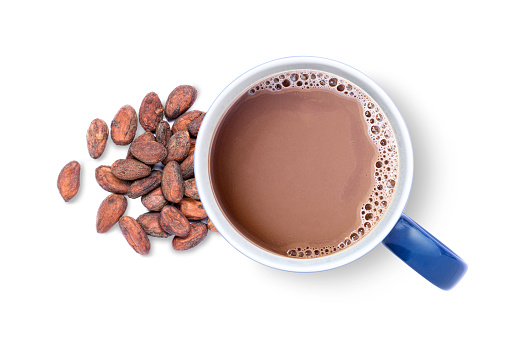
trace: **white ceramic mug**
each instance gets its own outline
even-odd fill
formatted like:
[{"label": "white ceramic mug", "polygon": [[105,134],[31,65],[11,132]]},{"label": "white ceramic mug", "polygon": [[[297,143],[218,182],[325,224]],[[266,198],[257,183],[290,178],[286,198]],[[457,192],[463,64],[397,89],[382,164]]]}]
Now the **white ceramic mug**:
[{"label": "white ceramic mug", "polygon": [[[210,107],[201,126],[195,149],[195,177],[200,197],[207,214],[222,236],[241,253],[258,262],[277,269],[296,272],[315,272],[336,268],[354,261],[370,251],[382,242],[394,253],[427,279],[439,287],[446,289],[452,288],[461,278],[467,269],[466,264],[456,255],[405,215],[403,211],[410,193],[413,174],[413,155],[410,137],[407,128],[399,111],[387,94],[374,82],[361,72],[347,65],[330,59],[315,57],[288,57],[264,63],[244,73],[227,86],[219,95]],[[332,254],[318,258],[300,259],[274,254],[256,245],[247,239],[232,226],[221,210],[213,192],[210,173],[210,156],[211,146],[216,128],[232,103],[254,84],[271,75],[286,71],[299,69],[323,71],[337,75],[353,83],[361,88],[375,100],[388,118],[395,135],[398,149],[399,161],[398,183],[395,188],[392,200],[384,216],[372,230],[353,245]]]}]

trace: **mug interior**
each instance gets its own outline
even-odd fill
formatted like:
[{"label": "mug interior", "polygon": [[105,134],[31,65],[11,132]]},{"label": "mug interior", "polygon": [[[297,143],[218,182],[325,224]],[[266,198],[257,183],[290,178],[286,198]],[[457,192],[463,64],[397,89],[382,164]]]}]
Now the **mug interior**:
[{"label": "mug interior", "polygon": [[[209,217],[223,237],[233,246],[242,253],[252,259],[265,265],[278,269],[297,272],[315,272],[334,268],[344,265],[357,259],[371,250],[383,240],[393,228],[403,211],[410,192],[413,173],[413,158],[410,138],[405,124],[398,110],[390,98],[380,87],[364,74],[349,66],[333,60],[316,57],[289,57],[268,62],[251,69],[237,78],[222,91],[210,107],[202,123],[196,145],[195,154],[195,178],[202,203]],[[221,210],[216,200],[211,183],[210,168],[210,153],[215,131],[223,116],[233,102],[256,82],[280,71],[301,70],[315,70],[331,73],[341,77],[353,83],[363,89],[380,107],[385,113],[395,135],[398,149],[399,161],[398,181],[391,201],[383,217],[371,231],[354,244],[340,251],[322,257],[301,259],[278,255],[262,248],[247,239],[232,226]]]}]

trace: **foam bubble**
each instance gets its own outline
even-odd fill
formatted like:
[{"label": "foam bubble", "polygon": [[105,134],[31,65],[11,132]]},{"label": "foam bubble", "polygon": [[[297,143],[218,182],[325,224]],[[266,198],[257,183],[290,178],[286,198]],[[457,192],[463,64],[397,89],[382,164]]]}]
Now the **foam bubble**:
[{"label": "foam bubble", "polygon": [[378,158],[374,165],[374,176],[375,182],[368,200],[363,204],[360,211],[361,223],[357,228],[353,227],[354,231],[340,243],[336,246],[311,247],[304,244],[299,247],[288,249],[287,255],[291,257],[306,258],[321,257],[344,249],[359,241],[371,231],[382,218],[392,198],[397,181],[397,177],[399,166],[399,161],[396,141],[387,118],[378,104],[365,92],[356,85],[337,75],[310,70],[297,70],[275,74],[252,86],[248,93],[252,95],[259,91],[279,91],[291,88],[299,88],[304,90],[312,88],[327,89],[346,96],[355,98],[363,106],[364,118],[369,137],[378,150]]}]

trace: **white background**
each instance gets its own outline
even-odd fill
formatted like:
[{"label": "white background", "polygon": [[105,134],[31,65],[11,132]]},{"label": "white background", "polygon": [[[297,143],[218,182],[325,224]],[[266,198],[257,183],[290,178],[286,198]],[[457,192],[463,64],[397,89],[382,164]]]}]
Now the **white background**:
[{"label": "white background", "polygon": [[[389,335],[394,338],[457,337],[469,336],[502,337],[506,334],[508,291],[506,244],[509,236],[507,186],[508,85],[507,18],[500,1],[211,1],[120,1],[57,2],[48,1],[4,1],[0,7],[0,58],[1,159],[0,332],[1,338],[138,338],[191,337],[250,338],[355,337],[368,338]],[[89,158],[84,134],[94,117],[110,122],[121,105],[129,104],[138,109],[144,94],[155,90],[164,102],[171,89],[180,84],[195,85],[199,93],[194,109],[207,110],[218,93],[234,78],[254,66],[276,58],[294,55],[315,55],[339,60],[361,70],[384,88],[398,106],[410,129],[415,153],[415,182],[405,212],[463,257],[470,266],[465,278],[448,293],[433,286],[381,246],[345,267],[311,275],[282,272],[254,263],[227,244],[219,234],[211,233],[199,247],[186,252],[173,252],[169,239],[152,239],[152,253],[141,257],[129,247],[117,226],[104,235],[95,233],[96,210],[107,194],[95,183],[94,168],[124,157],[126,149],[109,142],[106,152],[98,161]],[[73,159],[82,164],[81,192],[67,204],[58,195],[56,181],[60,168]],[[145,211],[139,200],[130,202],[126,215],[136,216]]]}]

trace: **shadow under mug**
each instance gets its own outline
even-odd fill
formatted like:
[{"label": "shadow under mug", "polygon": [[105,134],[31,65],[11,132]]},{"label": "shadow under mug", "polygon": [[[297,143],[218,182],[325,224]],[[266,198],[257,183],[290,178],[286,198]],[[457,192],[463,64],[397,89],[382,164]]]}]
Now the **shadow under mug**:
[{"label": "shadow under mug", "polygon": [[[403,213],[407,201],[410,193],[413,175],[413,155],[410,137],[407,128],[399,111],[387,94],[373,81],[361,72],[345,64],[329,59],[317,57],[287,57],[262,64],[244,73],[228,85],[213,102],[202,123],[195,150],[195,178],[202,203],[210,219],[224,238],[241,253],[258,262],[277,269],[296,272],[316,272],[336,268],[349,263],[359,258],[381,243],[413,269],[439,288],[447,290],[455,286],[467,271],[467,265],[463,260],[447,247]],[[399,159],[398,181],[391,201],[384,216],[371,231],[353,245],[332,254],[317,258],[301,259],[277,255],[258,246],[247,239],[232,226],[221,210],[213,192],[210,171],[210,156],[211,146],[216,128],[232,103],[252,85],[273,74],[298,69],[323,71],[337,75],[353,83],[361,88],[375,100],[387,116],[396,137]]]}]

